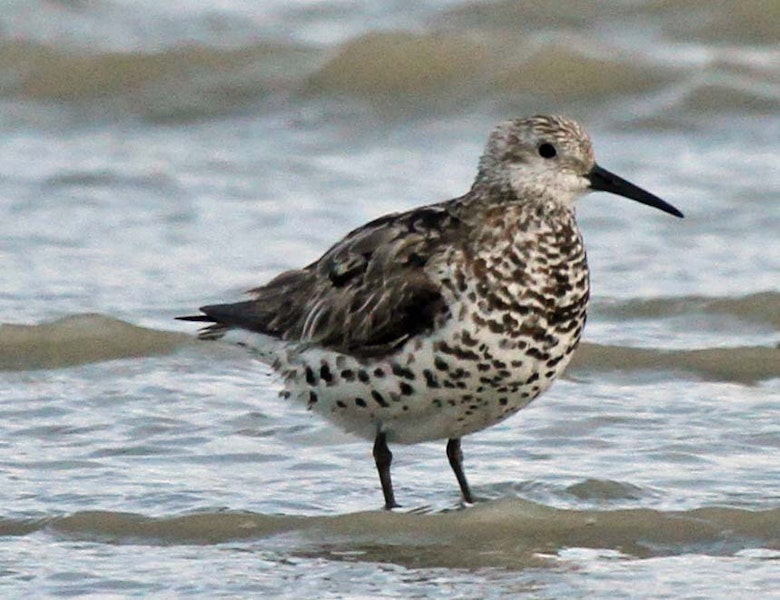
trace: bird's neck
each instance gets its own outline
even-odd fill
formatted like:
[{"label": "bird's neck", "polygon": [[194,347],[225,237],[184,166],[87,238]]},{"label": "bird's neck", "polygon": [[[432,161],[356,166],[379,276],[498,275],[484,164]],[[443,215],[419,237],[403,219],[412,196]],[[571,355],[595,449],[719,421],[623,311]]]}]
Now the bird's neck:
[{"label": "bird's neck", "polygon": [[489,182],[477,180],[468,193],[454,201],[453,209],[462,220],[476,226],[487,221],[492,221],[501,216],[502,220],[513,221],[544,221],[575,222],[574,198],[569,202],[564,202],[543,187],[526,189],[518,191],[508,183]]}]

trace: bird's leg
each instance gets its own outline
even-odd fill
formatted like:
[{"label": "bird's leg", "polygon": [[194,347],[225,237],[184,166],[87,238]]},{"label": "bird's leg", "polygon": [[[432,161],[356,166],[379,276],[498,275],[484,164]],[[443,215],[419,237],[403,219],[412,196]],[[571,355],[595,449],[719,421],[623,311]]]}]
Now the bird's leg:
[{"label": "bird's leg", "polygon": [[474,500],[464,473],[462,464],[463,460],[463,454],[461,448],[461,442],[460,438],[453,438],[448,441],[446,451],[450,465],[454,472],[461,490],[463,501],[469,504],[473,504]]},{"label": "bird's leg", "polygon": [[387,445],[385,432],[378,431],[375,440],[373,449],[373,453],[380,480],[385,501],[385,509],[388,510],[399,507],[395,500],[392,484],[390,469],[392,461],[392,454]]}]

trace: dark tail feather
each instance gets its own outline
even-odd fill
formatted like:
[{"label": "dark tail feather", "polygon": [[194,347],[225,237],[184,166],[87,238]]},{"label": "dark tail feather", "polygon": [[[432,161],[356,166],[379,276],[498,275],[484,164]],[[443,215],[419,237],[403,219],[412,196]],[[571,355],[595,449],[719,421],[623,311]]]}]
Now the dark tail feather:
[{"label": "dark tail feather", "polygon": [[212,323],[216,321],[212,318],[207,315],[200,314],[202,315],[192,315],[175,317],[176,320],[188,321],[203,322],[207,322]]},{"label": "dark tail feather", "polygon": [[255,302],[250,301],[235,303],[204,306],[199,308],[203,314],[176,317],[177,320],[203,322],[210,324],[200,330],[198,334],[199,339],[219,339],[230,329],[234,327],[263,332],[256,320]]},{"label": "dark tail feather", "polygon": [[210,323],[208,325],[200,329],[198,333],[198,338],[202,340],[212,340],[221,338],[229,328],[229,327],[218,322],[214,318],[204,314],[199,315],[191,315],[175,317],[176,320],[200,322]]}]

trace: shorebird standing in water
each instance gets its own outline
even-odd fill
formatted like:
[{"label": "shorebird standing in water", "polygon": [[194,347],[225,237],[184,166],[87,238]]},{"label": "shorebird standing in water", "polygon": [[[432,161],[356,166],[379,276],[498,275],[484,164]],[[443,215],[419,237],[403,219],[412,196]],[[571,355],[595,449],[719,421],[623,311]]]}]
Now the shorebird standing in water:
[{"label": "shorebird standing in water", "polygon": [[575,218],[575,199],[590,191],[608,191],[682,218],[682,214],[668,203],[596,165],[590,139],[577,122],[557,116],[537,116],[501,122],[490,134],[473,186],[465,195],[451,200],[381,217],[351,232],[315,262],[301,269],[286,271],[251,293],[248,301],[201,307],[202,314],[182,319],[210,323],[200,334],[201,339],[223,339],[251,348],[284,378],[285,392],[346,430],[374,441],[373,452],[387,509],[397,507],[390,474],[392,456],[387,443],[407,444],[447,438],[446,452],[466,504],[474,501],[462,467],[461,437],[505,420],[545,391],[565,368],[579,342],[586,319],[589,296],[589,274],[584,246]]}]

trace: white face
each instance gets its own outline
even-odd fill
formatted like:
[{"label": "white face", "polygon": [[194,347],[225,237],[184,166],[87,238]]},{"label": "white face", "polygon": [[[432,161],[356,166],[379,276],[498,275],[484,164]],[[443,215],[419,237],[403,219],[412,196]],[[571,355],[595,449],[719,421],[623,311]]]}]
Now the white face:
[{"label": "white face", "polygon": [[480,164],[480,172],[478,179],[504,188],[509,187],[519,199],[537,198],[555,202],[571,209],[576,198],[588,191],[590,183],[586,176],[595,164],[590,140],[586,133],[574,122],[560,117],[533,117],[500,123],[492,132]]},{"label": "white face", "polygon": [[514,162],[507,165],[509,180],[512,189],[520,199],[529,195],[542,196],[549,200],[553,200],[569,209],[573,209],[576,199],[580,196],[589,191],[590,182],[584,175],[588,172],[578,164],[573,164],[565,157],[545,158],[535,155],[522,162]]},{"label": "white face", "polygon": [[596,165],[590,139],[578,124],[566,118],[554,116],[536,116],[500,123],[492,132],[480,161],[478,174],[474,184],[475,189],[487,190],[487,197],[499,198],[503,202],[512,201],[516,203],[540,205],[551,208],[556,205],[573,211],[575,200],[588,191],[603,191],[627,198],[678,217],[684,216],[678,209],[656,196],[628,181]]}]

